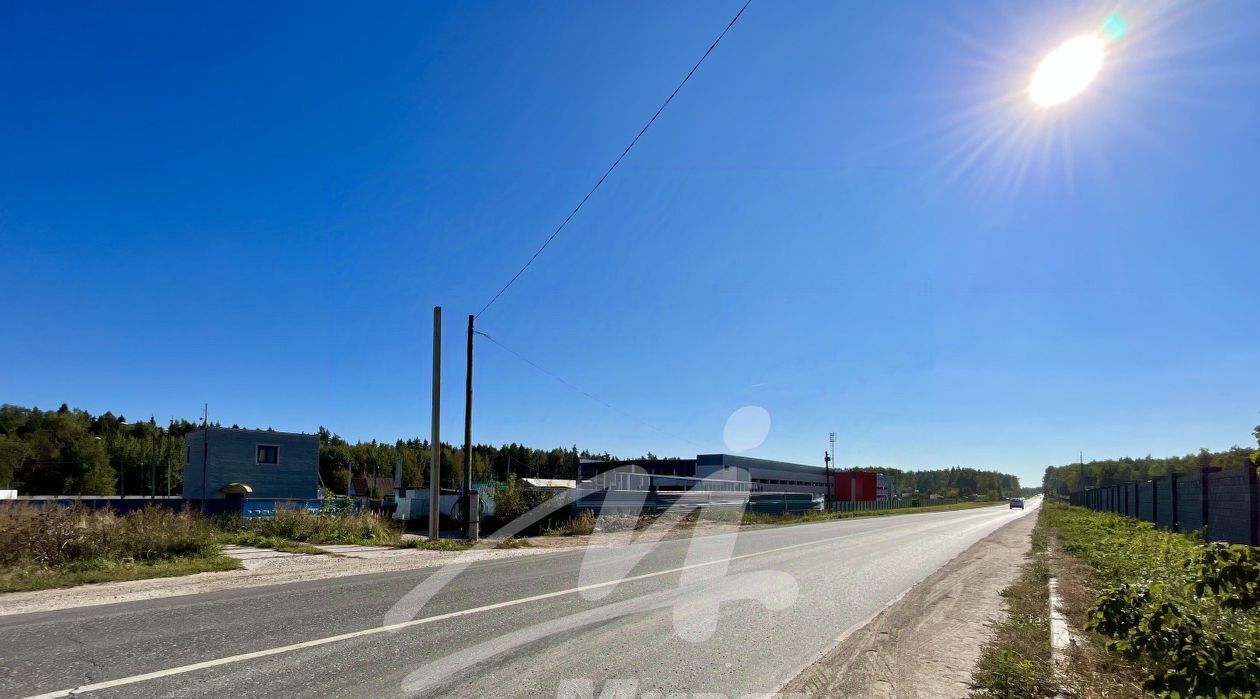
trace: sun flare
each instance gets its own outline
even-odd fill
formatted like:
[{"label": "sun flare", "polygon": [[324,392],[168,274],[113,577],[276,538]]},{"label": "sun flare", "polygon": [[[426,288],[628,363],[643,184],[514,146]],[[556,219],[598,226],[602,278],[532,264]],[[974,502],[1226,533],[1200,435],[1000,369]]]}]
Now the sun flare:
[{"label": "sun flare", "polygon": [[1103,41],[1094,35],[1084,35],[1069,40],[1051,52],[1040,64],[1034,74],[1028,90],[1030,99],[1040,107],[1050,107],[1066,101],[1080,93],[1094,80],[1102,66],[1105,53]]}]

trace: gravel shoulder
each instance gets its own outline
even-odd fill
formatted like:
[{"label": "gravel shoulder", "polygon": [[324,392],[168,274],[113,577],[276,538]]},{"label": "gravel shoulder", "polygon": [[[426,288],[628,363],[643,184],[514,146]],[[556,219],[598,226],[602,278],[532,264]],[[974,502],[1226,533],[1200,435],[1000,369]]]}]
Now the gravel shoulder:
[{"label": "gravel shoulder", "polygon": [[[453,551],[375,547],[323,547],[330,555],[326,556],[288,553],[250,547],[229,546],[225,552],[243,562],[243,568],[238,570],[120,582],[82,585],[75,587],[0,594],[0,616],[128,602],[358,575],[438,567],[456,561],[467,562],[535,555],[579,548],[613,545],[620,542],[621,536],[597,532],[593,535],[569,536],[538,536],[528,540],[528,546],[518,548]],[[706,524],[676,527],[665,534],[665,540],[705,534]],[[348,553],[343,549],[356,549]]]},{"label": "gravel shoulder", "polygon": [[1024,516],[990,534],[911,589],[864,626],[844,632],[836,647],[784,686],[783,692],[825,697],[948,698],[968,696],[971,673],[990,634],[989,625],[1001,618],[1005,603],[1000,593],[1017,578],[1029,548],[1036,515]]},{"label": "gravel shoulder", "polygon": [[246,568],[230,571],[194,574],[186,576],[86,585],[69,588],[0,594],[0,616],[161,598],[357,575],[436,567],[458,560],[467,562],[543,554],[557,550],[559,546],[548,548],[522,548],[463,551],[435,551],[412,549],[395,549],[384,555],[367,558],[357,557],[279,554],[272,552],[244,561]]},{"label": "gravel shoulder", "polygon": [[[621,541],[617,535],[599,533],[592,535],[530,538],[527,547],[462,551],[436,551],[420,549],[371,547],[325,547],[332,556],[285,553],[249,547],[229,547],[227,553],[241,560],[244,567],[239,570],[120,582],[83,585],[76,587],[0,594],[0,616],[128,602],[358,575],[437,567],[454,562],[470,562],[544,554],[571,549],[613,545]],[[669,539],[693,536],[697,527],[672,529],[662,538]],[[378,549],[365,555],[361,550],[346,554],[347,549]],[[698,528],[701,535],[706,533],[703,526]]]}]

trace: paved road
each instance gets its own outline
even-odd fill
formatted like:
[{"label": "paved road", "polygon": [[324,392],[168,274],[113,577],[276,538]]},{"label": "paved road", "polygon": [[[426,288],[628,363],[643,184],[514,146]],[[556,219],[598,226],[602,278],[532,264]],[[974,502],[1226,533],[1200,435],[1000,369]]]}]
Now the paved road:
[{"label": "paved road", "polygon": [[1029,513],[1004,507],[862,519],[738,532],[734,534],[472,563],[419,608],[389,613],[419,583],[435,585],[443,574],[433,569],[351,577],[111,605],[0,617],[0,696],[68,695],[66,689],[119,681],[90,693],[99,697],[344,696],[584,697],[612,687],[639,692],[721,693],[729,697],[773,691],[830,648],[841,633],[869,619],[914,584],[1000,526]]}]

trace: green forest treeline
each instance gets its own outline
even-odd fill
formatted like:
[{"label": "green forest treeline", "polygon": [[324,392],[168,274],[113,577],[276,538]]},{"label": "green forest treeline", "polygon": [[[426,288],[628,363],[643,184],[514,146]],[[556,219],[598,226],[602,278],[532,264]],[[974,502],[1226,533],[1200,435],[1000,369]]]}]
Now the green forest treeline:
[{"label": "green forest treeline", "polygon": [[[23,494],[123,494],[127,495],[182,494],[183,437],[200,426],[187,420],[173,420],[163,427],[151,419],[134,423],[108,412],[99,416],[63,405],[54,412],[3,404],[0,408],[0,488],[16,488]],[[401,460],[403,487],[419,487],[427,481],[430,453],[428,440],[414,439],[387,443],[374,441],[351,443],[320,427],[320,479],[335,492],[345,493],[351,476],[392,475],[396,461]],[[569,448],[538,449],[515,443],[501,446],[474,445],[472,464],[475,480],[505,480],[510,472],[519,477],[574,478],[580,458],[612,460],[613,455]],[[967,498],[976,497],[996,498],[1019,494],[1019,479],[1009,474],[959,467],[950,469],[906,471],[890,468],[876,469],[894,476],[894,491]],[[463,448],[441,444],[443,485],[454,486],[463,468]]]},{"label": "green forest treeline", "polygon": [[[1183,474],[1197,474],[1202,467],[1216,467],[1224,469],[1241,468],[1260,460],[1260,451],[1250,448],[1235,446],[1230,449],[1218,452],[1202,449],[1196,454],[1168,457],[1129,457],[1046,467],[1043,483],[1046,493],[1061,496],[1087,488],[1119,484],[1168,475],[1172,472]],[[1260,445],[1260,425],[1252,433]]]}]

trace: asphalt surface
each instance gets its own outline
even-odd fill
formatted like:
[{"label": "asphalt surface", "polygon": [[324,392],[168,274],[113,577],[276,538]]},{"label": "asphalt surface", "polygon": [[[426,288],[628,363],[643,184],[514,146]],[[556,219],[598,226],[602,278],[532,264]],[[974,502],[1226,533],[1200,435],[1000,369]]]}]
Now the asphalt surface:
[{"label": "asphalt surface", "polygon": [[[861,519],[742,531],[732,534],[477,562],[437,586],[453,569],[425,569],[0,617],[0,696],[69,695],[69,689],[101,697],[319,696],[352,697],[382,696],[559,697],[638,696],[647,693],[716,693],[731,697],[773,692],[834,646],[843,633],[866,622],[920,580],[1001,526],[1032,512],[1003,507]],[[424,604],[389,612],[420,583],[438,589]]]}]

